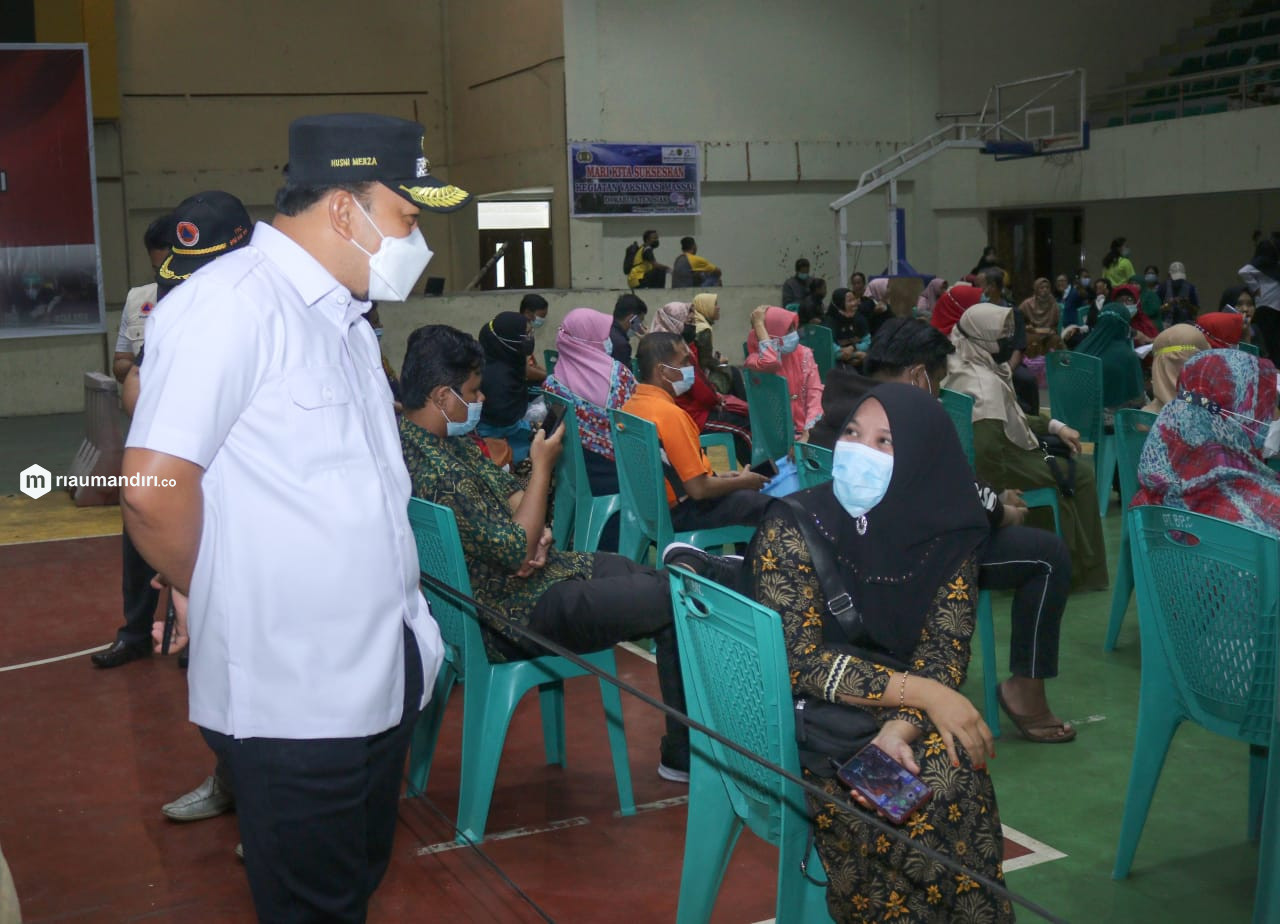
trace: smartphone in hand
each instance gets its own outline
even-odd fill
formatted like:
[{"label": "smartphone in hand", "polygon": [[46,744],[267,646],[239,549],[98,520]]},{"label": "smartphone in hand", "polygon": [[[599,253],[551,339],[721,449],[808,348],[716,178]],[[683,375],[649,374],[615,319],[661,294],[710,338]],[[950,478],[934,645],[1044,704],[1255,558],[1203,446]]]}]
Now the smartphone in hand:
[{"label": "smartphone in hand", "polygon": [[551,437],[562,422],[566,410],[562,406],[556,405],[549,407],[547,413],[540,426],[547,437]]},{"label": "smartphone in hand", "polygon": [[778,475],[778,469],[775,463],[770,460],[766,460],[756,465],[751,466],[749,470],[754,473],[762,476],[767,480],[771,480]]},{"label": "smartphone in hand", "polygon": [[869,744],[836,771],[838,779],[865,798],[886,818],[897,825],[931,800],[932,792],[926,784],[874,744]]}]

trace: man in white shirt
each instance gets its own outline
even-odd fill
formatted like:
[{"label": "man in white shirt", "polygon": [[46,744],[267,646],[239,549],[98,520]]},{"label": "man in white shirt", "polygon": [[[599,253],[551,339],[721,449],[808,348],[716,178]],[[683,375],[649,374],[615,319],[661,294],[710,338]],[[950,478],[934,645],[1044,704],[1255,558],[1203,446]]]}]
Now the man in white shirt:
[{"label": "man in white shirt", "polygon": [[[124,519],[140,551],[172,585],[181,608],[176,645],[187,642],[184,612],[189,598],[190,714],[232,778],[250,888],[261,921],[360,921],[390,859],[400,785],[410,734],[442,660],[442,642],[418,587],[418,557],[406,514],[410,488],[375,336],[361,316],[373,300],[404,300],[432,256],[416,224],[420,208],[451,212],[469,202],[468,194],[433,178],[422,148],[423,126],[397,118],[360,114],[302,117],[289,128],[289,160],[273,223],[256,225],[250,244],[195,273],[151,315],[139,399],[125,454],[124,470],[168,480],[123,491]],[[183,247],[200,246],[177,229]]]}]

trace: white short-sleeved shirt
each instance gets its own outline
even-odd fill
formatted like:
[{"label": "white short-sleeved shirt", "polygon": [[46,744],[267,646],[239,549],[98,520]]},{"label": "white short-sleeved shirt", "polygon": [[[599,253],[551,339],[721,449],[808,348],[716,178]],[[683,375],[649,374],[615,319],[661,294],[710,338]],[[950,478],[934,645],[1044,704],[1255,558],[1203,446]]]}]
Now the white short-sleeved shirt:
[{"label": "white short-sleeved shirt", "polygon": [[141,350],[144,339],[144,327],[147,319],[157,302],[158,285],[153,282],[148,284],[130,289],[127,294],[121,317],[115,352],[130,352],[136,357]]},{"label": "white short-sleeved shirt", "polygon": [[141,392],[126,445],[178,456],[203,467],[204,520],[189,599],[191,722],[237,738],[347,738],[376,734],[396,724],[403,714],[403,624],[412,628],[421,652],[427,701],[444,652],[439,631],[418,588],[419,565],[406,511],[411,489],[375,335],[360,315],[368,309],[301,247],[269,225],[258,223],[250,244],[215,261],[168,294],[146,325],[147,361],[141,369]]}]

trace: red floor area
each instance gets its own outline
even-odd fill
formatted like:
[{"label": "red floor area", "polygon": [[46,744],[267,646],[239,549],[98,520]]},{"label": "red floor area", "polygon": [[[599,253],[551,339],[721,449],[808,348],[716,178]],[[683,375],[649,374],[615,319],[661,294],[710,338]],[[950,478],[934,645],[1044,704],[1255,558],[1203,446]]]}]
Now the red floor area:
[{"label": "red floor area", "polygon": [[[238,838],[235,815],[184,825],[167,822],[159,806],[196,785],[211,771],[212,758],[187,718],[185,677],[172,659],[153,658],[108,671],[97,670],[83,657],[0,674],[0,843],[12,868],[27,922],[240,922],[253,919],[248,887],[233,850]],[[634,924],[674,921],[686,812],[681,804],[620,819],[596,680],[581,677],[567,684],[568,767],[545,766],[536,697],[527,697],[513,720],[489,820],[489,833],[580,818],[588,823],[482,845],[485,853],[516,886],[467,848],[425,854],[422,848],[452,840],[452,831],[431,806],[453,818],[458,784],[461,695],[452,698],[425,799],[402,800],[394,859],[372,906],[370,921],[529,922],[543,920],[515,889],[522,890],[556,922],[590,922],[625,917]],[[119,538],[0,547],[0,586],[6,587],[0,667],[77,651],[110,641],[119,619]],[[718,901],[716,921],[741,923],[772,918],[777,851],[746,833],[739,844]],[[683,796],[686,788],[660,780],[655,773],[662,720],[653,710],[628,698],[624,706],[637,804]],[[619,651],[619,666],[626,680],[657,696],[652,664]]]}]

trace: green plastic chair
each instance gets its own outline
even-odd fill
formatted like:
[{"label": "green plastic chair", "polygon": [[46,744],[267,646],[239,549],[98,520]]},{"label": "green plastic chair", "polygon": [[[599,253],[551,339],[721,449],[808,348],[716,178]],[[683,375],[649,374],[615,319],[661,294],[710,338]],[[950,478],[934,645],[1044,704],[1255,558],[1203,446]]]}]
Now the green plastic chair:
[{"label": "green plastic chair", "polygon": [[1256,357],[1260,355],[1260,350],[1258,346],[1252,343],[1242,342],[1238,344],[1238,350],[1251,354]]},{"label": "green plastic chair", "polygon": [[[588,673],[563,658],[548,656],[498,664],[488,662],[475,610],[425,586],[424,590],[447,647],[446,659],[437,678],[432,699],[415,729],[410,751],[408,796],[421,795],[425,790],[443,716],[453,685],[463,683],[463,732],[457,829],[459,843],[482,840],[509,722],[522,696],[536,686],[539,690],[547,763],[566,764],[563,680]],[[421,571],[471,596],[472,592],[452,509],[416,498],[409,501],[409,520],[416,539]],[[600,684],[622,816],[636,813],[619,689],[603,679]],[[612,676],[618,673],[613,649],[582,655],[583,659]]]},{"label": "green plastic chair", "polygon": [[[1121,508],[1126,511],[1138,488],[1137,473],[1140,458],[1146,438],[1157,417],[1154,413],[1133,409],[1121,409],[1115,416],[1115,434],[1121,494]],[[1113,651],[1135,586],[1131,559],[1131,544],[1127,518],[1122,524],[1120,550],[1116,577],[1114,581],[1108,629],[1104,643],[1104,651]]]},{"label": "green plastic chair", "polygon": [[[973,396],[943,388],[940,392],[940,399],[954,425],[962,447],[971,466],[975,465],[975,455],[972,417],[974,401]],[[1060,509],[1057,488],[1042,488],[1023,491],[1022,498],[1029,509],[1044,507],[1051,508],[1055,531],[1062,536]]]},{"label": "green plastic chair", "polygon": [[[1188,719],[1213,732],[1251,745],[1248,836],[1255,840],[1260,832],[1263,795],[1268,767],[1264,749],[1271,744],[1276,712],[1277,682],[1276,627],[1280,612],[1280,540],[1236,524],[1162,506],[1141,506],[1128,511],[1141,637],[1142,660],[1137,732],[1113,878],[1127,877],[1171,741],[1180,723]],[[1276,876],[1274,868],[1261,868],[1258,880]]]},{"label": "green plastic chair", "polygon": [[[566,427],[561,458],[557,468],[557,481],[552,529],[557,548],[564,549],[568,547],[568,535],[572,534],[572,546],[575,551],[595,552],[598,548],[602,532],[609,518],[621,508],[621,500],[618,494],[599,496],[592,495],[585,465],[584,451],[581,445],[575,406],[565,398],[548,393],[544,396],[549,406],[557,406],[565,409],[564,420]],[[568,507],[569,512],[562,517],[562,504]]]},{"label": "green plastic chair", "polygon": [[790,393],[787,380],[781,376],[746,368],[743,375],[752,439],[752,466],[767,461],[774,461],[790,454],[794,445],[794,423],[791,410]]},{"label": "green plastic chair", "polygon": [[552,374],[555,366],[558,360],[558,350],[552,349],[544,349],[544,364],[548,374]]},{"label": "green plastic chair", "polygon": [[619,553],[637,562],[645,561],[649,545],[655,545],[659,555],[672,541],[681,541],[703,549],[713,549],[750,540],[755,527],[733,526],[674,532],[666,497],[664,471],[662,466],[656,425],[651,421],[614,409],[610,410],[611,431],[620,485],[621,513]]},{"label": "green plastic chair", "polygon": [[1062,350],[1046,354],[1046,370],[1053,416],[1080,432],[1082,441],[1094,443],[1095,474],[1100,515],[1105,516],[1109,508],[1112,481],[1116,466],[1115,435],[1106,433],[1103,412],[1102,363],[1098,357]]},{"label": "green plastic chair", "polygon": [[802,488],[807,489],[832,480],[833,451],[809,443],[799,442],[795,444],[796,463],[799,477]]},{"label": "green plastic chair", "polygon": [[[1259,856],[1259,874],[1255,897],[1253,924],[1273,924],[1280,919],[1280,877],[1273,872],[1280,868],[1280,797],[1264,800],[1264,812],[1261,824]],[[1280,708],[1273,717],[1269,753],[1278,755],[1277,759],[1268,761],[1264,790],[1274,794],[1280,793]],[[1280,657],[1277,662],[1277,687],[1280,688]]]},{"label": "green plastic chair", "polygon": [[828,374],[836,364],[837,351],[832,332],[826,325],[810,323],[803,326],[799,330],[801,345],[808,347],[812,352],[820,374],[820,378],[825,382]]},{"label": "green plastic chair", "polygon": [[[689,717],[792,773],[801,774],[794,729],[792,689],[780,620],[776,613],[709,580],[675,568],[670,573],[673,610]],[[730,857],[744,825],[764,840],[779,847],[776,920],[790,924],[830,923],[824,887],[807,880],[800,865],[809,859],[809,815],[801,788],[698,732],[691,730],[691,767],[686,837],[676,924],[704,924],[710,920]],[[816,856],[808,864],[817,879],[820,866]]]}]

